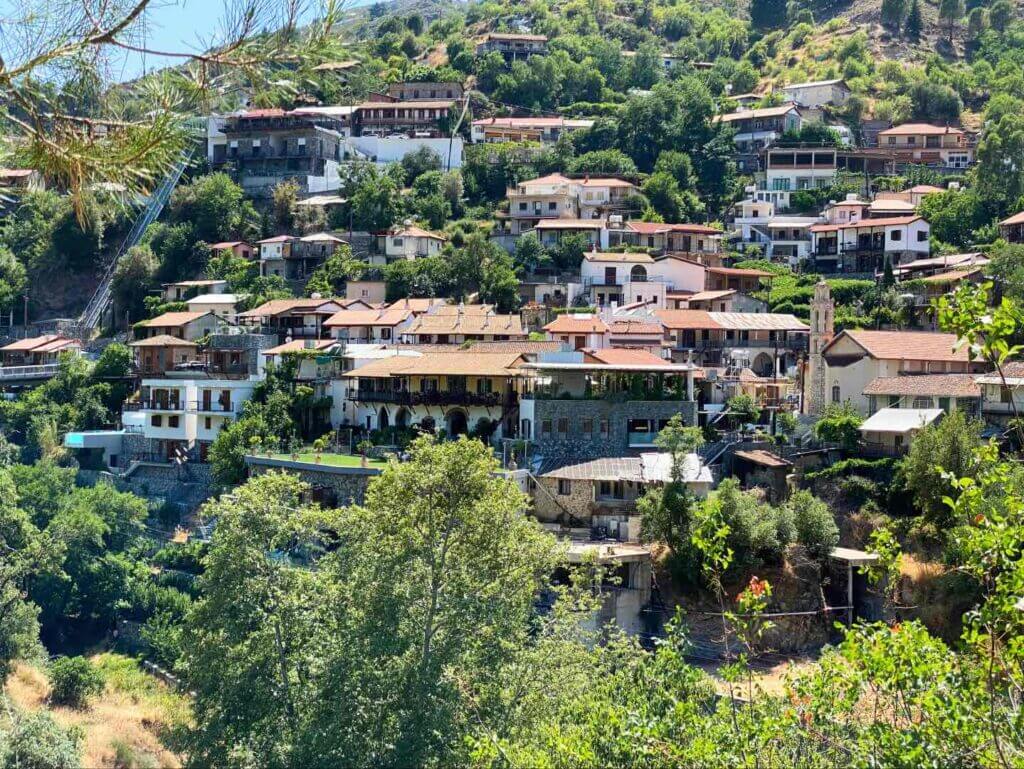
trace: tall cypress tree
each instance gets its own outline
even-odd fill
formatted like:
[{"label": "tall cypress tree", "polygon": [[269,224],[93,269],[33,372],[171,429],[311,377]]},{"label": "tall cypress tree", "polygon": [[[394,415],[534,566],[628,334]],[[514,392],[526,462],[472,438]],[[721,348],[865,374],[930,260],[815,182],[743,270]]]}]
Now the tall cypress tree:
[{"label": "tall cypress tree", "polygon": [[920,4],[919,0],[913,0],[904,27],[905,34],[908,39],[915,42],[919,40],[922,32],[922,18]]}]

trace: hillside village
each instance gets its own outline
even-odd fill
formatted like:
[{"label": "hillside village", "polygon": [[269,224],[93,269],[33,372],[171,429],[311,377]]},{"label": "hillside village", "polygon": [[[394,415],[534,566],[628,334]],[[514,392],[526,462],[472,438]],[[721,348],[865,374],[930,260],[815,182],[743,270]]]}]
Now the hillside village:
[{"label": "hillside village", "polygon": [[[623,2],[373,5],[281,35],[265,33],[110,89],[124,122],[77,98],[73,82],[32,102],[0,64],[0,86],[21,99],[0,118],[11,138],[0,145],[0,493],[0,626],[0,680],[12,723],[0,727],[0,766],[135,766],[159,749],[163,765],[407,765],[668,764],[797,766],[910,765],[910,741],[931,744],[936,765],[1020,766],[1024,740],[1001,725],[1019,717],[1024,407],[1024,112],[1024,23],[1014,3],[884,1],[870,22],[805,3],[757,0],[745,7]],[[154,699],[169,681],[165,730],[111,743],[70,730],[99,698],[124,698],[128,681]],[[145,112],[147,91],[207,76],[216,63],[216,92],[184,107]],[[65,762],[20,764],[16,746],[36,713]],[[910,687],[877,683],[883,659],[902,670],[929,664]],[[850,707],[819,703],[844,674]],[[693,714],[652,704],[674,686]],[[641,718],[650,722],[604,734],[597,722]],[[251,45],[263,58],[232,69],[232,56]],[[857,722],[867,696],[884,715]],[[49,706],[32,698],[44,669]],[[59,700],[63,675],[84,689]],[[908,61],[880,56],[898,46]]]}]

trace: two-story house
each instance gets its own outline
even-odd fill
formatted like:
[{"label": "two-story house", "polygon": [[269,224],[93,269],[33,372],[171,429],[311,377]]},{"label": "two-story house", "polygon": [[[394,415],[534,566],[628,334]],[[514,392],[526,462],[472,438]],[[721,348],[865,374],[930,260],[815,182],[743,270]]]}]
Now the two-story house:
[{"label": "two-story house", "polygon": [[450,437],[470,433],[514,437],[517,429],[519,364],[524,360],[520,353],[437,352],[432,351],[416,355],[396,355],[370,362],[343,374],[342,378],[359,382],[356,388],[349,387],[345,415],[349,423],[369,429],[409,428],[415,425],[428,432],[441,429]]},{"label": "two-story house", "polygon": [[377,253],[370,256],[370,264],[389,264],[395,261],[410,260],[438,255],[447,240],[443,235],[408,224],[390,230],[377,237]]},{"label": "two-story house", "polygon": [[255,308],[238,314],[237,319],[240,325],[247,327],[252,332],[278,336],[282,342],[292,338],[324,338],[328,336],[324,323],[329,317],[351,304],[350,300],[332,299],[314,297],[305,299],[283,299],[271,300]]},{"label": "two-story house", "polygon": [[617,216],[611,216],[608,220],[608,244],[613,248],[621,245],[645,248],[654,255],[674,254],[707,264],[716,264],[721,260],[722,252],[721,246],[722,232],[712,227],[697,224],[630,221],[621,222]]},{"label": "two-story house", "polygon": [[653,303],[658,307],[665,307],[667,293],[683,291],[692,292],[703,290],[706,279],[706,268],[702,264],[685,258],[668,255],[656,259],[648,254],[641,252],[611,252],[593,251],[585,254],[581,267],[581,279],[583,290],[593,306],[619,305],[634,303]]},{"label": "two-story house", "polygon": [[440,137],[447,134],[447,123],[451,112],[456,103],[455,99],[437,99],[388,102],[367,102],[357,106],[353,116],[354,123],[353,129],[356,136],[367,136],[388,137],[397,136],[427,138]]},{"label": "two-story house", "polygon": [[395,308],[383,308],[379,309],[345,309],[333,314],[324,323],[324,327],[329,330],[334,339],[359,343],[395,343],[400,337],[401,329],[407,326],[414,316],[413,312],[407,309]]},{"label": "two-story house", "polygon": [[457,82],[418,81],[390,83],[387,90],[388,96],[397,101],[410,101],[455,100],[462,99],[464,90],[462,84]]},{"label": "two-story house", "polygon": [[260,275],[264,277],[276,276],[285,277],[287,273],[287,266],[291,253],[293,245],[299,239],[295,236],[287,235],[280,235],[261,240],[257,242],[259,249]]},{"label": "two-story house", "polygon": [[896,126],[879,132],[878,136],[879,146],[893,152],[897,163],[918,164],[941,167],[962,169],[972,165],[974,158],[974,150],[968,143],[966,133],[959,128],[919,123],[913,123]]},{"label": "two-story house", "polygon": [[82,348],[82,343],[78,340],[65,337],[61,335],[51,334],[17,340],[0,347],[0,367],[45,365],[58,363],[61,354],[69,352],[79,354]]},{"label": "two-story house", "polygon": [[151,319],[141,321],[134,326],[136,339],[140,339],[165,335],[191,341],[201,338],[215,332],[221,327],[225,326],[229,322],[210,311],[196,311],[194,312],[168,312]]},{"label": "two-story house", "polygon": [[826,105],[836,107],[844,106],[853,92],[842,79],[826,80],[796,83],[785,86],[782,90],[783,98],[803,108],[816,109]]},{"label": "two-story house", "polygon": [[822,348],[826,382],[826,398],[835,403],[849,401],[865,414],[870,408],[872,393],[868,386],[873,380],[909,375],[982,373],[986,365],[979,361],[970,361],[966,347],[959,345],[955,334],[912,331],[848,330],[841,332]]},{"label": "two-story house", "polygon": [[598,349],[606,347],[609,343],[610,328],[600,315],[573,313],[562,313],[542,328],[548,340],[563,342],[571,348],[577,350],[586,349]]},{"label": "two-story house", "polygon": [[478,57],[485,56],[492,51],[500,53],[509,61],[524,59],[534,55],[543,55],[547,53],[547,47],[548,39],[546,35],[513,33],[489,32],[475,44],[475,52]]},{"label": "two-story house", "polygon": [[812,256],[815,269],[822,272],[874,272],[882,270],[887,259],[892,265],[928,256],[930,249],[930,224],[919,215],[908,216],[885,218],[869,218],[844,225],[821,224],[810,227],[812,238]]},{"label": "two-story house", "polygon": [[802,117],[799,109],[795,103],[787,103],[779,106],[751,109],[742,109],[717,116],[715,120],[728,126],[734,130],[734,140],[737,151],[741,155],[740,166],[743,171],[755,170],[757,162],[756,155],[760,150],[773,144],[787,131],[801,129]]},{"label": "two-story house", "polygon": [[793,315],[776,313],[710,312],[698,310],[657,310],[654,315],[663,323],[673,360],[682,361],[691,360],[703,366],[730,366],[737,357],[749,361],[750,368],[759,375],[783,377],[807,349],[809,327]]},{"label": "two-story house", "polygon": [[794,267],[808,258],[811,248],[810,227],[823,221],[819,216],[793,216],[777,215],[773,202],[747,199],[736,204],[737,214],[734,221],[737,233],[732,243],[742,250],[749,246],[760,248],[766,259],[784,261]]},{"label": "two-story house", "polygon": [[455,311],[437,312],[417,316],[400,330],[400,339],[405,344],[460,344],[473,341],[525,341],[528,337],[519,315],[503,315],[490,312],[475,312],[462,307]]},{"label": "two-story house", "polygon": [[518,235],[535,228],[546,219],[590,220],[601,219],[618,211],[626,211],[638,189],[633,183],[619,178],[595,177],[571,178],[555,173],[546,176],[520,182],[515,189],[507,190],[511,234]]}]

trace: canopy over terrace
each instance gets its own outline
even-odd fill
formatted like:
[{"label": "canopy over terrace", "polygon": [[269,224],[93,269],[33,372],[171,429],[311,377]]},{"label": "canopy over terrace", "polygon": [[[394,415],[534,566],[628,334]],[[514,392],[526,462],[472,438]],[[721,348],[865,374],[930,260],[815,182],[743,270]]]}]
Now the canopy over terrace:
[{"label": "canopy over terrace", "polygon": [[673,363],[642,350],[630,350],[630,355],[617,356],[616,360],[608,362],[600,360],[584,351],[544,354],[539,360],[521,363],[520,367],[536,374],[524,383],[526,397],[568,399],[611,398],[620,397],[624,400],[694,400],[694,379],[697,367],[689,363]]}]

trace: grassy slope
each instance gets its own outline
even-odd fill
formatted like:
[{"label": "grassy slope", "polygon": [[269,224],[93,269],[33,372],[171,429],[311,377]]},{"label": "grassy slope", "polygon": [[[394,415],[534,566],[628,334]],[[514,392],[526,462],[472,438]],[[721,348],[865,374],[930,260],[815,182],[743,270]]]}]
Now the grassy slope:
[{"label": "grassy slope", "polygon": [[82,765],[98,769],[128,764],[137,766],[182,767],[182,758],[168,749],[162,740],[169,730],[189,720],[189,707],[186,699],[140,669],[133,659],[118,654],[104,653],[91,657],[104,673],[106,680],[106,690],[84,710],[50,706],[47,702],[49,687],[45,673],[37,667],[19,664],[7,682],[7,691],[15,704],[27,710],[47,709],[61,725],[79,727],[84,735],[82,746]]}]

